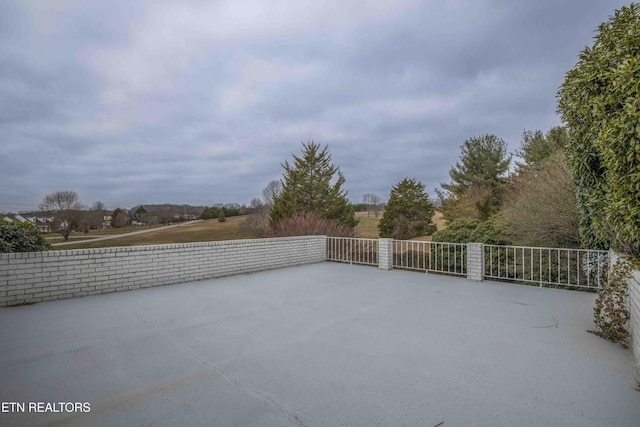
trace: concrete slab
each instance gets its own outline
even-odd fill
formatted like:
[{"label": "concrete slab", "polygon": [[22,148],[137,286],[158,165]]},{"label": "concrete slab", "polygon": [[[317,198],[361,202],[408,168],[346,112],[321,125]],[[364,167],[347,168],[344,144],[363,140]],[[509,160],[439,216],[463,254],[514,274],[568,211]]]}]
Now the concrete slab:
[{"label": "concrete slab", "polygon": [[[190,425],[248,426],[516,426],[636,426],[640,424],[640,392],[634,390],[637,375],[630,351],[585,332],[592,327],[593,294],[488,282],[476,283],[457,278],[329,263],[317,264],[179,285],[0,309],[0,401],[8,411],[0,412],[0,425],[155,426]],[[42,402],[41,410],[69,410],[56,402],[87,402],[91,412],[29,412],[29,403]],[[12,402],[25,404],[25,413],[21,412]]]}]

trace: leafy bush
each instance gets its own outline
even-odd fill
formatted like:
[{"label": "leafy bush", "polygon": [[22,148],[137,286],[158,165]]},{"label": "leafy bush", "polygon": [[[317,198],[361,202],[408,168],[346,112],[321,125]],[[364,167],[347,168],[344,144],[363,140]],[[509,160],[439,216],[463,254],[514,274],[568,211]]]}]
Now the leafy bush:
[{"label": "leafy bush", "polygon": [[584,49],[576,66],[568,72],[565,80],[558,93],[558,109],[569,128],[570,140],[566,150],[569,165],[577,187],[577,199],[580,216],[580,233],[583,246],[597,248],[611,247],[630,253],[640,254],[640,155],[640,48],[640,5],[632,4],[616,11],[610,19],[599,26],[593,46]]},{"label": "leafy bush", "polygon": [[608,281],[599,292],[594,310],[594,320],[597,328],[594,333],[608,340],[621,344],[626,347],[629,336],[629,332],[627,326],[630,316],[627,303],[628,291],[628,282],[631,272],[631,264],[626,260],[620,259],[613,267],[610,273]]},{"label": "leafy bush", "polygon": [[433,242],[467,243],[471,242],[500,245],[508,245],[512,243],[507,234],[504,220],[498,215],[494,215],[484,222],[477,219],[461,218],[455,220],[450,223],[446,229],[437,231],[433,236]]},{"label": "leafy bush", "polygon": [[44,251],[51,247],[46,241],[35,225],[28,223],[9,222],[0,220],[0,252],[4,253]]},{"label": "leafy bush", "polygon": [[446,229],[436,231],[433,235],[433,241],[438,242],[467,243],[472,241],[471,237],[473,233],[478,226],[480,222],[478,219],[463,218],[459,218],[454,220],[448,225]]}]

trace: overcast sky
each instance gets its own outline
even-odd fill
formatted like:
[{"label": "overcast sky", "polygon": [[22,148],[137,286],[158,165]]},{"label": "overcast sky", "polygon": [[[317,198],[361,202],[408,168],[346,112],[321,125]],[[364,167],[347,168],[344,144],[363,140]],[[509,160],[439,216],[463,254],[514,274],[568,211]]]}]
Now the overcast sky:
[{"label": "overcast sky", "polygon": [[0,3],[0,212],[36,209],[46,194],[60,190],[75,190],[86,206],[100,200],[112,209],[146,203],[168,203],[202,205],[236,202],[247,205],[271,180],[282,178],[282,163],[301,151],[301,142],[313,141],[326,145],[345,176],[349,199],[358,203],[367,192],[387,199],[392,186],[408,175],[424,182],[431,197],[459,156],[460,145],[470,137],[491,133],[504,139],[512,151],[518,148],[523,129],[547,129],[561,123],[555,112],[557,89],[585,46],[592,44],[595,29],[626,2],[614,0],[387,0],[257,1],[5,0]]}]

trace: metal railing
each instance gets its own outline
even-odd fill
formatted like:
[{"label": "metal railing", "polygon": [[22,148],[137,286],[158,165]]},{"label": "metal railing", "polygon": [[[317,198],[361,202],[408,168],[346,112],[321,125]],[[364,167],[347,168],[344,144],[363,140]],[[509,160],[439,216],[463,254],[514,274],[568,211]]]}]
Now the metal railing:
[{"label": "metal railing", "polygon": [[[609,268],[609,251],[578,249],[493,245],[485,244],[483,248],[484,278],[487,279],[539,285],[541,286],[600,290],[606,282]],[[463,276],[467,275],[468,264],[466,243],[454,243],[402,240],[391,240],[392,253],[388,255],[379,254],[379,241],[375,239],[336,237],[327,237],[326,250],[326,259],[332,261],[377,266],[381,256],[391,256],[390,260],[393,268]]]},{"label": "metal railing", "polygon": [[327,260],[332,261],[354,264],[373,265],[378,266],[378,239],[373,239],[334,237],[327,237],[326,245],[327,253]]},{"label": "metal railing", "polygon": [[465,276],[467,272],[466,244],[433,242],[425,241],[415,241],[393,240],[393,267],[402,269],[415,270]]},{"label": "metal railing", "polygon": [[579,249],[486,245],[484,247],[484,277],[490,279],[529,283],[534,283],[540,286],[600,289],[606,281],[608,271],[609,259],[608,251]]}]

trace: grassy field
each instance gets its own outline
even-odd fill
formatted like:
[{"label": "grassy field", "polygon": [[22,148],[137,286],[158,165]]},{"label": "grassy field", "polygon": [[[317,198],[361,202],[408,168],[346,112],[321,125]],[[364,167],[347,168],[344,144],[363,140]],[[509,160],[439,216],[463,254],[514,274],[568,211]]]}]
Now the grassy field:
[{"label": "grassy field", "polygon": [[[356,215],[360,222],[357,228],[357,232],[356,236],[362,238],[379,238],[378,230],[377,228],[382,212],[377,219],[372,213],[369,217],[366,212],[357,212]],[[437,225],[438,230],[446,228],[446,223],[441,213],[437,211],[433,217],[433,222]],[[413,240],[421,240],[430,241],[432,236],[425,236],[423,237],[414,238]]]},{"label": "grassy field", "polygon": [[357,212],[356,216],[359,220],[359,224],[356,231],[356,236],[360,238],[378,238],[379,236],[377,226],[378,228],[378,222],[382,215],[382,213],[376,218],[373,213],[367,216],[367,212]]},{"label": "grassy field", "polygon": [[[253,238],[243,226],[247,216],[238,216],[234,217],[228,217],[226,222],[220,223],[217,219],[207,220],[179,227],[160,229],[146,233],[92,242],[70,244],[53,248],[57,250],[80,249],[125,246],[148,245],[197,242]],[[377,219],[372,213],[369,217],[366,212],[358,212],[356,215],[360,222],[357,228],[356,236],[363,238],[379,238],[377,227],[381,214]],[[70,240],[85,240],[117,234],[122,234],[134,231],[141,231],[141,227],[132,226],[119,229],[113,229],[100,232],[92,232],[87,235],[83,233],[73,233]],[[444,221],[440,213],[436,212],[434,220],[439,229],[444,228]],[[51,243],[62,242],[62,238],[58,235],[51,234],[46,239]],[[431,240],[430,236],[415,238],[415,240]]]},{"label": "grassy field", "polygon": [[[99,241],[73,244],[53,248],[59,250],[76,249],[97,248],[121,246],[154,245],[161,244],[184,243],[224,240],[228,240],[252,238],[244,229],[242,225],[247,218],[244,216],[228,217],[226,222],[220,223],[217,219],[207,220],[179,227],[163,229],[146,233]],[[135,231],[141,231],[140,226],[133,229],[129,229],[128,232]],[[104,236],[93,236],[95,237],[105,237]]]}]

